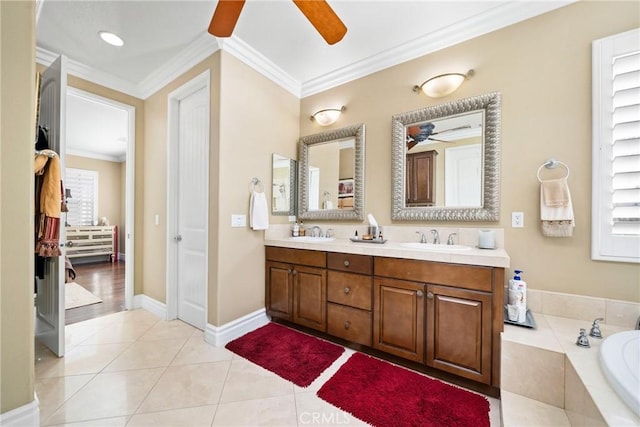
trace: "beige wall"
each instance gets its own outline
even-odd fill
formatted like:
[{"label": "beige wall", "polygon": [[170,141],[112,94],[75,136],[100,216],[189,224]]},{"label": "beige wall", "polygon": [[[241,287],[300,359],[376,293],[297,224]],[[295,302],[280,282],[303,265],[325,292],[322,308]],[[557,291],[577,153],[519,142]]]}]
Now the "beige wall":
[{"label": "beige wall", "polygon": [[[207,69],[211,70],[210,192],[208,290],[208,324],[220,325],[264,307],[264,259],[263,232],[242,228],[231,228],[231,214],[248,214],[249,184],[254,176],[266,183],[267,198],[271,197],[269,182],[271,175],[273,152],[295,158],[295,142],[298,136],[298,99],[233,57],[223,52],[217,52],[145,101],[146,146],[153,145],[154,149],[145,151],[145,164],[154,166],[145,168],[144,178],[146,183],[155,183],[145,187],[144,294],[166,303],[166,167],[167,95]],[[156,212],[161,216],[160,226],[154,226],[153,217]],[[272,216],[271,220],[280,218]]]},{"label": "beige wall", "polygon": [[[590,260],[591,184],[591,44],[593,40],[640,26],[640,2],[604,2],[579,2],[549,13],[376,73],[302,100],[301,118],[327,105],[348,105],[347,111],[332,128],[337,128],[362,122],[366,124],[365,211],[373,213],[381,224],[390,224],[391,152],[391,115],[462,98],[497,91],[502,92],[502,157],[500,222],[482,224],[505,228],[506,248],[511,258],[511,267],[523,269],[525,279],[532,288],[640,302],[640,270],[637,264],[598,262]],[[535,170],[550,157],[565,161],[571,169],[570,180],[577,225],[572,238],[545,238],[538,229],[538,183]],[[411,91],[413,85],[441,72],[452,71],[463,72],[471,68],[476,69],[476,75],[449,97],[434,100]],[[526,228],[513,230],[510,226],[511,211],[524,211]],[[300,119],[301,135],[314,133],[316,129],[308,120]],[[470,224],[425,222],[411,226],[433,227],[440,225],[478,225]]]},{"label": "beige wall", "polygon": [[[124,220],[123,207],[125,200],[124,185],[121,181],[121,169],[123,169],[124,162],[117,162],[70,155],[66,155],[66,167],[96,171],[98,174],[98,203],[97,218],[106,217],[109,221],[110,225],[117,225],[119,233],[124,229]],[[120,248],[124,249],[122,243],[124,242],[119,242],[119,252],[123,252]]]},{"label": "beige wall", "polygon": [[34,384],[33,291],[34,282],[33,251],[34,245],[33,238],[33,145],[35,124],[34,113],[35,39],[34,2],[11,2],[1,1],[0,6],[0,91],[1,95],[0,114],[0,193],[2,200],[0,209],[0,414],[31,403],[34,399]]}]

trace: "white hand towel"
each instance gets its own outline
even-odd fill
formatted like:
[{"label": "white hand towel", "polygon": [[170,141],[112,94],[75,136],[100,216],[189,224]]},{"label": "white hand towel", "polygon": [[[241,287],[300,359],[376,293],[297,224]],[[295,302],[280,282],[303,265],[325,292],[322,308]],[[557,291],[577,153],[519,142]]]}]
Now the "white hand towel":
[{"label": "white hand towel", "polygon": [[566,205],[552,206],[545,205],[545,198],[544,189],[545,185],[544,180],[540,187],[540,215],[542,235],[550,237],[571,237],[575,226],[575,221],[570,192],[566,181],[562,192],[566,199]]},{"label": "white hand towel", "polygon": [[264,192],[259,192],[253,191],[251,195],[250,204],[250,225],[253,230],[266,230],[269,226],[269,214],[266,196]]}]

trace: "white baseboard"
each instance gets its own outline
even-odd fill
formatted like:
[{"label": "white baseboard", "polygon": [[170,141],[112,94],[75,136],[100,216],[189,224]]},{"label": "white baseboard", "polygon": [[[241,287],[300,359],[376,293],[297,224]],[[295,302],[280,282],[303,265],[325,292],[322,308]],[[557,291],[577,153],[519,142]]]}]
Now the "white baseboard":
[{"label": "white baseboard", "polygon": [[143,294],[139,294],[134,296],[134,308],[142,308],[154,314],[162,319],[167,319],[167,313],[166,304],[158,301],[154,299]]},{"label": "white baseboard", "polygon": [[125,262],[126,260],[126,254],[124,253],[118,253],[118,260],[121,261]]},{"label": "white baseboard", "polygon": [[222,347],[231,341],[247,333],[267,324],[271,320],[267,317],[265,308],[263,308],[220,326],[215,326],[208,323],[205,330],[205,342],[218,347]]},{"label": "white baseboard", "polygon": [[0,425],[4,427],[22,427],[31,426],[36,427],[40,426],[39,407],[39,402],[36,395],[34,396],[34,400],[27,404],[4,413],[0,414]]}]

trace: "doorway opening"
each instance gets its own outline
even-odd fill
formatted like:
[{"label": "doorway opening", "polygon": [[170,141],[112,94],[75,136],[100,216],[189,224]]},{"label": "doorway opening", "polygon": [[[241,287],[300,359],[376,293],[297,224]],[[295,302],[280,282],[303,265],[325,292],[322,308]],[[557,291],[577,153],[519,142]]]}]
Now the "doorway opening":
[{"label": "doorway opening", "polygon": [[[133,308],[134,246],[134,190],[135,156],[135,107],[74,88],[67,87],[67,141],[65,154],[67,175],[65,183],[67,203],[70,212],[66,215],[65,226],[67,237],[67,271],[65,278],[66,284],[75,283],[101,301],[65,309],[65,325]],[[67,294],[74,287],[81,295],[84,291],[75,286],[66,286]]]}]

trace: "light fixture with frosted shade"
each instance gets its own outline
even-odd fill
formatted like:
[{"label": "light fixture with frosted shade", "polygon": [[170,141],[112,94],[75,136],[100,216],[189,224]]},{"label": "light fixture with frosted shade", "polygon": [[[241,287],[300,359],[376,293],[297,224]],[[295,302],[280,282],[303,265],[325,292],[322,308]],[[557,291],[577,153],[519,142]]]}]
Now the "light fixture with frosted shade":
[{"label": "light fixture with frosted shade", "polygon": [[105,31],[99,31],[98,34],[102,40],[109,44],[113,46],[120,47],[124,45],[124,42],[122,38],[115,34],[111,32]]},{"label": "light fixture with frosted shade", "polygon": [[324,126],[328,126],[336,122],[340,115],[347,109],[344,105],[339,109],[326,109],[320,110],[316,112],[311,116],[311,120],[315,120],[319,125]]},{"label": "light fixture with frosted shade", "polygon": [[431,78],[427,80],[420,85],[415,85],[412,91],[417,92],[421,91],[428,96],[434,98],[438,98],[446,96],[457,90],[465,80],[474,75],[474,70],[470,69],[466,74],[458,73],[446,73]]}]

